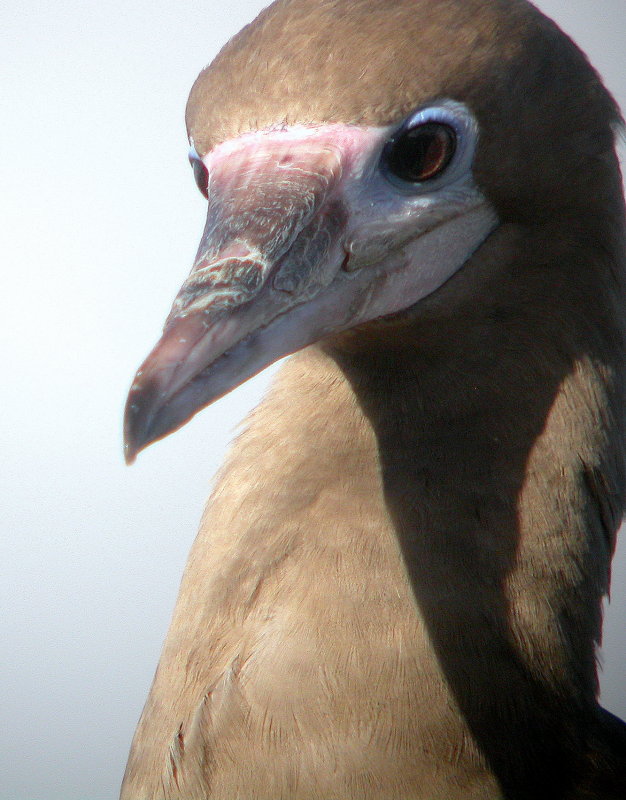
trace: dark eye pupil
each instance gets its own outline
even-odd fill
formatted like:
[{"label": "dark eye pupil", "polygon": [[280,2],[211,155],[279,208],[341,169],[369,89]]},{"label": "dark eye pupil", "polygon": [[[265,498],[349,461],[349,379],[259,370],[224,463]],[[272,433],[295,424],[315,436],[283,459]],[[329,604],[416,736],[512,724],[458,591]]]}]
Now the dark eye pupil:
[{"label": "dark eye pupil", "polygon": [[456,139],[453,129],[447,125],[434,122],[418,125],[401,133],[388,142],[384,152],[384,159],[388,170],[396,177],[406,182],[419,183],[433,179],[447,168],[454,154]]},{"label": "dark eye pupil", "polygon": [[193,155],[189,155],[189,160],[193,170],[195,181],[201,193],[203,194],[205,198],[208,198],[208,177],[209,179],[208,171],[201,159]]}]

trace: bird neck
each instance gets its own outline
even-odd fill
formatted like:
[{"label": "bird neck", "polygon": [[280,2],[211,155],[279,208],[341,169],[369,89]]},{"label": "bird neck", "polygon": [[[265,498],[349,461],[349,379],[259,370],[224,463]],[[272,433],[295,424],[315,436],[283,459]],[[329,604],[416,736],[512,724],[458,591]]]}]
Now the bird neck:
[{"label": "bird neck", "polygon": [[[571,767],[570,754],[585,751],[580,720],[597,714],[596,648],[601,636],[601,599],[608,589],[610,561],[622,512],[624,475],[623,426],[624,389],[621,375],[624,356],[623,289],[606,267],[579,246],[542,239],[534,232],[504,225],[454,280],[412,314],[340,336],[325,348],[341,368],[376,436],[386,506],[394,522],[413,592],[445,679],[469,727],[504,785],[519,786],[528,781],[530,759],[543,787],[561,785]],[[519,770],[511,769],[511,742],[518,751]],[[523,757],[526,742],[534,751]]]}]

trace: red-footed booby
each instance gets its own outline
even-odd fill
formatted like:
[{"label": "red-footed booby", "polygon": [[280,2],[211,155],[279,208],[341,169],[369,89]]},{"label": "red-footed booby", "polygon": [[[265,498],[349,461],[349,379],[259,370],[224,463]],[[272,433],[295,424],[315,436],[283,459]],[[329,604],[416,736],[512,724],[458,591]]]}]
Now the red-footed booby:
[{"label": "red-footed booby", "polygon": [[626,726],[597,704],[596,653],[615,537],[624,506],[625,317],[624,205],[613,139],[620,113],[581,51],[526,0],[278,0],[227,44],[191,89],[187,113],[193,170],[209,206],[206,226],[191,274],[178,294],[161,339],[138,372],[129,396],[125,429],[127,458],[182,425],[196,412],[281,356],[295,352],[235,443],[209,503],[188,563],[159,667],[133,742],[122,790],[122,800],[440,800],[626,798]]}]

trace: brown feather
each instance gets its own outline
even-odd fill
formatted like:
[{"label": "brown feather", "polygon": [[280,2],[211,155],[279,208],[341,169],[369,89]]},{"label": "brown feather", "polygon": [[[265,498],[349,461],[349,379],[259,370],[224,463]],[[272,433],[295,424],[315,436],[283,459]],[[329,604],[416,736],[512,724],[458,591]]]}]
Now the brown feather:
[{"label": "brown feather", "polygon": [[451,281],[410,311],[343,333],[290,359],[265,402],[252,414],[218,479],[188,564],[163,654],[133,745],[122,792],[122,800],[323,798],[429,800],[625,798],[626,792],[625,726],[598,707],[595,650],[601,634],[601,598],[607,591],[615,533],[624,508],[625,311],[623,202],[612,136],[619,113],[583,55],[551,22],[523,0],[279,0],[229,43],[193,87],[187,111],[188,129],[200,153],[239,133],[289,123],[347,122],[387,125],[430,98],[449,97],[466,102],[480,123],[481,137],[474,174],[504,223]]}]

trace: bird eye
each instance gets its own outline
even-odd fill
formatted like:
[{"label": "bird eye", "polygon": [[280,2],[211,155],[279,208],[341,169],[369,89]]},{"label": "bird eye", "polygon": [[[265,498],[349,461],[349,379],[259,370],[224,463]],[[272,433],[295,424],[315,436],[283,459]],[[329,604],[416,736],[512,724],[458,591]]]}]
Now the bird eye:
[{"label": "bird eye", "polygon": [[388,141],[383,151],[382,160],[385,171],[395,178],[407,183],[417,184],[432,180],[441,174],[451,162],[456,150],[456,134],[453,128],[446,124],[430,120],[401,130]]},{"label": "bird eye", "polygon": [[205,198],[208,198],[208,182],[209,176],[207,168],[194,149],[192,149],[189,154],[189,161],[192,167],[196,184],[198,188]]}]

